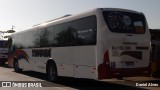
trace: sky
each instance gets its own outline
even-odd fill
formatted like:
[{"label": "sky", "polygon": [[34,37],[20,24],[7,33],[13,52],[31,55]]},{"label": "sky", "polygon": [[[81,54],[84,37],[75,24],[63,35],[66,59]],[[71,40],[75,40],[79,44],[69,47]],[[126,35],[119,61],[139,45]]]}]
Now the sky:
[{"label": "sky", "polygon": [[133,10],[141,12],[145,14],[149,27],[149,28],[156,29],[160,29],[160,0],[0,0],[0,29],[1,31],[5,31],[11,29],[13,24],[15,32],[16,31],[21,31],[30,28],[34,25],[47,21],[63,16],[67,14],[76,14],[89,10],[96,8],[121,8]]}]

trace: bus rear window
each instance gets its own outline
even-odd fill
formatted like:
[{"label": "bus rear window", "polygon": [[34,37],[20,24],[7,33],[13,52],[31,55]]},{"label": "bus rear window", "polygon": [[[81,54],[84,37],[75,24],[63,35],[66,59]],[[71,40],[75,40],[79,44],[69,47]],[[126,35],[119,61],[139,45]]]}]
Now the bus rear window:
[{"label": "bus rear window", "polygon": [[141,34],[145,33],[145,19],[143,15],[142,14],[138,14],[129,12],[115,11],[103,11],[103,14],[105,21],[109,28],[112,32],[123,33],[130,33],[137,34]]}]

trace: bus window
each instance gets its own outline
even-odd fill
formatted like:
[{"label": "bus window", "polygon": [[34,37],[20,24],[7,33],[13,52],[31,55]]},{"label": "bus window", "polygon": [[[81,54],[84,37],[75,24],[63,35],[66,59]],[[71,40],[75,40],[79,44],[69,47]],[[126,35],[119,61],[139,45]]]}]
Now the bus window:
[{"label": "bus window", "polygon": [[112,32],[124,33],[128,33],[141,34],[145,33],[145,19],[143,15],[134,13],[127,12],[115,11],[105,11],[103,12],[104,18],[109,28]]},{"label": "bus window", "polygon": [[77,31],[77,36],[78,44],[81,45],[95,45],[96,43],[96,34],[97,30],[96,32],[97,28],[96,21],[96,17],[94,16],[91,16],[83,18],[73,21],[73,25],[72,23],[73,28]]},{"label": "bus window", "polygon": [[55,27],[51,26],[46,28],[41,28],[38,30],[39,34],[38,35],[40,38],[40,47],[49,47],[50,46],[51,47],[54,43],[54,28]]},{"label": "bus window", "polygon": [[72,43],[71,38],[71,32],[70,31],[72,30],[70,22],[61,24],[55,26],[55,39],[54,37],[55,42],[55,46],[71,46],[71,41]]}]

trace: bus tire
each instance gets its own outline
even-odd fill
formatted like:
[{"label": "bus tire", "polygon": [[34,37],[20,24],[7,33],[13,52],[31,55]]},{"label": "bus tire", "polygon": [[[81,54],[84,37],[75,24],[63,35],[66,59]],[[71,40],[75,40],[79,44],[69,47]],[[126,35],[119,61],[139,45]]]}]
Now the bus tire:
[{"label": "bus tire", "polygon": [[123,80],[123,76],[122,75],[118,75],[117,78],[119,80]]},{"label": "bus tire", "polygon": [[47,67],[47,77],[49,81],[56,82],[58,78],[57,71],[57,69],[55,63],[52,62],[48,64]]},{"label": "bus tire", "polygon": [[14,69],[14,71],[18,73],[22,71],[23,70],[19,68],[19,64],[17,59],[15,59],[13,63]]}]

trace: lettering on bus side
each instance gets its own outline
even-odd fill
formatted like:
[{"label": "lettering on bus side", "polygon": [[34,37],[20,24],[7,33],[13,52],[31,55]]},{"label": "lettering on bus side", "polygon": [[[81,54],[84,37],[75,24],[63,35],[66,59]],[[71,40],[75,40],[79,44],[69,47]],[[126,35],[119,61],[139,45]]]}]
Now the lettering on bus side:
[{"label": "lettering on bus side", "polygon": [[131,46],[112,46],[112,50],[131,50]]},{"label": "lettering on bus side", "polygon": [[51,57],[51,49],[32,49],[32,57]]}]

